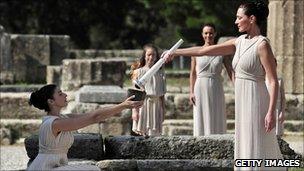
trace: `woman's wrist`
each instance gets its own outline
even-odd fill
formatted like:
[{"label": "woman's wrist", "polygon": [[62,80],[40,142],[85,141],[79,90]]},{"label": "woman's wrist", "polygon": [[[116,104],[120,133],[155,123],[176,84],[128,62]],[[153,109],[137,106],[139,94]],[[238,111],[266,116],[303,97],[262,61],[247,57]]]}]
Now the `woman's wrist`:
[{"label": "woman's wrist", "polygon": [[126,104],[123,102],[117,105],[118,109],[123,110],[127,108],[127,104]]},{"label": "woman's wrist", "polygon": [[275,116],[274,115],[275,112],[270,110],[270,111],[267,112],[268,116],[269,115]]}]

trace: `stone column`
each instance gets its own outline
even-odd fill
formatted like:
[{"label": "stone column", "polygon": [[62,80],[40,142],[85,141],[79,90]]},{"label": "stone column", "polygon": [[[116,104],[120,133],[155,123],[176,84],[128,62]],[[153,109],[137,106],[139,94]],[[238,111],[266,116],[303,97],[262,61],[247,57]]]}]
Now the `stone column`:
[{"label": "stone column", "polygon": [[278,66],[277,70],[279,76],[283,78],[285,82],[285,92],[293,94],[304,94],[303,73],[304,73],[303,66],[304,66],[303,59],[303,22],[304,0],[269,0],[269,9],[270,11],[268,19],[267,35],[270,40],[270,43],[275,56],[278,62]]}]

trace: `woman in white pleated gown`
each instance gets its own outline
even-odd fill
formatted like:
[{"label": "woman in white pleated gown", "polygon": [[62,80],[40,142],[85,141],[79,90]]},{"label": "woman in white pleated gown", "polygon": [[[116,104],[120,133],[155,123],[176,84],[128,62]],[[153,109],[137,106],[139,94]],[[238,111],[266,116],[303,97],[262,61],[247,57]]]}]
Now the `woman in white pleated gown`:
[{"label": "woman in white pleated gown", "polygon": [[[222,134],[226,133],[226,122],[225,103],[224,94],[221,76],[222,69],[224,65],[230,78],[232,78],[232,69],[231,65],[228,60],[224,60],[222,56],[214,56],[207,58],[197,58],[193,57],[191,60],[190,83],[190,101],[193,105],[193,135],[198,136],[214,134]],[[214,24],[205,24],[202,28],[202,37],[204,41],[204,46],[209,46],[214,44],[214,39],[216,35],[216,30]]]},{"label": "woman in white pleated gown", "polygon": [[[235,121],[235,140],[234,159],[283,159],[277,140],[274,129],[275,123],[275,108],[277,97],[278,83],[275,60],[269,42],[265,37],[261,36],[260,26],[262,21],[266,21],[269,11],[268,6],[260,2],[252,2],[250,3],[244,3],[239,6],[236,16],[235,24],[238,26],[239,32],[246,32],[247,34],[241,36],[236,39],[229,40],[221,44],[204,47],[193,47],[184,49],[180,49],[170,54],[167,51],[163,56],[168,61],[172,60],[174,56],[191,56],[214,55],[228,55],[235,54],[232,65],[235,73],[235,108],[236,112]],[[286,168],[272,167],[265,167],[264,162],[261,167],[235,167],[234,170],[258,170],[262,171],[267,170],[276,170],[274,171],[286,170]],[[265,74],[268,77],[270,88],[268,93],[265,83]]]},{"label": "woman in white pleated gown", "polygon": [[77,114],[61,115],[60,110],[67,105],[67,95],[60,90],[55,84],[49,84],[32,93],[30,97],[29,103],[39,109],[47,111],[47,115],[43,117],[41,125],[39,129],[39,153],[27,169],[28,170],[100,170],[97,166],[91,165],[68,165],[68,161],[67,154],[70,147],[72,146],[74,139],[72,131],[82,128],[94,123],[98,123],[128,108],[140,107],[144,102],[132,101],[130,100],[135,97],[130,97],[125,101],[117,105],[107,107],[83,114]]},{"label": "woman in white pleated gown", "polygon": [[[132,131],[139,135],[158,136],[162,134],[162,124],[164,120],[165,109],[165,105],[164,96],[166,92],[166,84],[165,73],[163,68],[159,69],[144,86],[145,91],[147,95],[141,108],[135,109],[132,110],[132,116],[133,122],[132,127]],[[131,76],[132,80],[140,79],[159,59],[158,49],[153,44],[148,44],[143,47],[143,53],[138,63],[132,65],[132,69]]]}]

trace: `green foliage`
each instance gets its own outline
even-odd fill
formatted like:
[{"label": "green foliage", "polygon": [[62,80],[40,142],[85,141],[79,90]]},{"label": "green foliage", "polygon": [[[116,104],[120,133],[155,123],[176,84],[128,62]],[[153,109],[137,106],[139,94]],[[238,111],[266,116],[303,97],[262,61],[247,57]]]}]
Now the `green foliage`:
[{"label": "green foliage", "polygon": [[186,41],[185,45],[190,43],[201,44],[201,40],[200,33],[202,24],[209,22],[214,23],[218,29],[218,36],[230,35],[236,35],[237,31],[234,25],[235,13],[240,0],[219,0],[215,1],[205,0],[54,0],[50,1],[44,0],[35,1],[29,0],[2,0],[0,3],[0,22],[9,33],[28,34],[63,34],[70,35],[74,48],[91,48],[104,49],[121,48],[125,49],[140,48],[146,43],[154,43],[162,48],[166,48],[170,46],[180,38],[182,38]]}]

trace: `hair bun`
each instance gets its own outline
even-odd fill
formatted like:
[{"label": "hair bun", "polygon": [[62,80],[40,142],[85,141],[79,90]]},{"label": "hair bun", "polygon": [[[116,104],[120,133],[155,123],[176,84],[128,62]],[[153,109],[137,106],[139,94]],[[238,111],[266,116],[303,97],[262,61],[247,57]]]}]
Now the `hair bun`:
[{"label": "hair bun", "polygon": [[32,93],[29,100],[29,105],[33,105],[35,107],[39,109],[44,109],[40,102],[39,103],[40,99],[39,101],[40,97],[40,95],[39,90],[37,91],[32,92]]},{"label": "hair bun", "polygon": [[37,91],[35,91],[31,93],[29,101],[28,100],[29,105],[34,105],[36,101],[37,97]]},{"label": "hair bun", "polygon": [[264,20],[262,19],[266,20],[269,14],[269,10],[267,5],[262,1],[258,0],[259,1],[255,1],[254,4],[256,7],[257,11],[259,11],[260,16],[262,20]]}]

